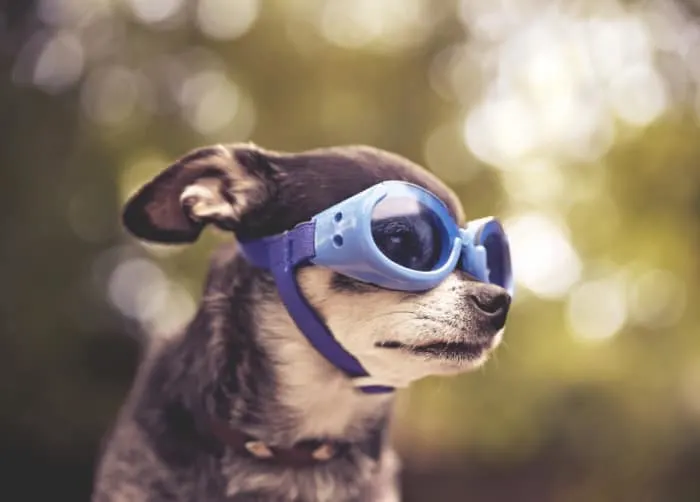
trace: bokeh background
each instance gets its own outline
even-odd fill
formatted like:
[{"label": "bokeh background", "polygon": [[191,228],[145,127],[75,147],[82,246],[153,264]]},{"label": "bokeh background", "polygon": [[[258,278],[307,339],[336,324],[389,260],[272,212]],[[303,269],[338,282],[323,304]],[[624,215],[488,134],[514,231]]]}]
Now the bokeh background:
[{"label": "bokeh background", "polygon": [[0,9],[0,183],[3,207],[0,215],[0,497],[4,500],[88,500],[99,440],[111,423],[134,375],[140,333],[166,334],[182,325],[195,310],[210,249],[230,237],[210,231],[193,247],[144,246],[125,235],[119,224],[120,205],[137,186],[194,146],[251,140],[268,148],[292,151],[333,144],[367,143],[405,155],[442,177],[459,194],[471,218],[494,213],[503,218],[511,237],[518,288],[505,343],[485,369],[456,379],[427,379],[400,395],[394,437],[406,463],[403,480],[406,501],[700,502],[700,321],[698,311],[700,236],[700,5],[697,1],[510,0],[4,0]]}]

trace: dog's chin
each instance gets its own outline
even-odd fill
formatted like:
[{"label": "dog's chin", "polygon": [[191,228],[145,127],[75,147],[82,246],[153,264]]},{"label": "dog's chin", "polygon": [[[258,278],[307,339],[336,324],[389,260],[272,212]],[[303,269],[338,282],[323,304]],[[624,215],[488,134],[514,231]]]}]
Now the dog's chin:
[{"label": "dog's chin", "polygon": [[407,357],[416,358],[426,363],[433,365],[439,370],[435,373],[449,374],[467,371],[479,367],[487,361],[490,355],[500,344],[504,330],[502,329],[486,340],[467,337],[460,339],[449,338],[409,343],[393,340],[382,341],[375,344],[377,348],[399,352]]}]

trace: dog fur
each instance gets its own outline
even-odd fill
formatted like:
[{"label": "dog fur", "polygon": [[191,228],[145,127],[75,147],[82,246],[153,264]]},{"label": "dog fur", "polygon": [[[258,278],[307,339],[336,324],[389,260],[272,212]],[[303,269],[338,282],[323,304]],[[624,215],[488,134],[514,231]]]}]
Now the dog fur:
[{"label": "dog fur", "polygon": [[[270,273],[251,267],[232,243],[215,252],[198,312],[185,330],[172,338],[148,341],[133,388],[106,443],[96,475],[93,502],[149,501],[322,502],[394,502],[400,499],[397,481],[399,462],[386,440],[393,394],[368,395],[357,391],[353,382],[316,352],[300,333],[281,302]],[[193,243],[208,223],[230,232],[241,241],[280,233],[340,201],[384,180],[404,180],[424,187],[443,199],[456,223],[463,224],[463,211],[455,195],[431,174],[401,156],[364,146],[333,147],[292,154],[268,151],[248,143],[197,149],[170,166],[139,190],[127,204],[122,218],[127,229],[139,239],[164,243]],[[370,382],[403,387],[424,376],[457,374],[481,365],[501,340],[509,299],[502,288],[477,282],[458,269],[433,290],[415,293],[385,290],[314,266],[299,269],[298,280],[305,297],[321,316],[335,337],[371,373]],[[287,448],[310,438],[339,439],[351,445],[342,455],[310,467],[291,469],[237,453],[218,441],[196,418],[202,412],[218,417],[268,445]],[[440,341],[446,348],[440,353],[412,353],[410,348]],[[467,353],[450,353],[449,344],[467,343],[476,349]],[[499,302],[499,308],[483,308]]]}]

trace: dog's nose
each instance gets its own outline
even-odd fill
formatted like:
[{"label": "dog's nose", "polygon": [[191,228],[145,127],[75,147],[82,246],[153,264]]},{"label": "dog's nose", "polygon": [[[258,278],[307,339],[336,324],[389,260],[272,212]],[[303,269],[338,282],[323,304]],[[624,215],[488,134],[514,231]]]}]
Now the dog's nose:
[{"label": "dog's nose", "polygon": [[510,295],[503,289],[496,286],[485,284],[476,291],[469,295],[469,300],[490,322],[495,329],[501,329],[505,324],[511,301]]}]

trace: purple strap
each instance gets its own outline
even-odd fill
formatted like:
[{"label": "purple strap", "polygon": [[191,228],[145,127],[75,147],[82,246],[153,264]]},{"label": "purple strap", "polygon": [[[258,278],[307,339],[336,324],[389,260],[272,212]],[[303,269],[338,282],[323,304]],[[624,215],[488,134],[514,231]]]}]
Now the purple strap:
[{"label": "purple strap", "polygon": [[[244,255],[251,264],[259,268],[270,270],[275,280],[281,298],[294,322],[315,349],[335,366],[352,378],[369,376],[358,360],[343,348],[330,332],[313,308],[303,296],[296,281],[295,272],[297,267],[308,265],[315,254],[315,221],[309,221],[298,225],[291,230],[274,236],[252,241],[240,243]],[[379,393],[392,392],[393,387],[374,385],[359,387],[364,393]]]}]

